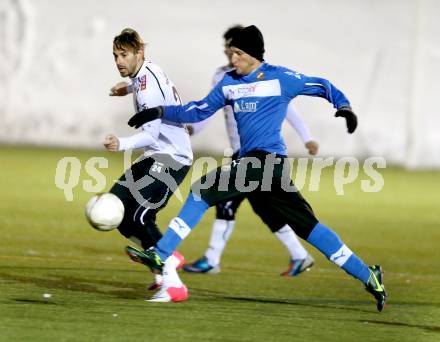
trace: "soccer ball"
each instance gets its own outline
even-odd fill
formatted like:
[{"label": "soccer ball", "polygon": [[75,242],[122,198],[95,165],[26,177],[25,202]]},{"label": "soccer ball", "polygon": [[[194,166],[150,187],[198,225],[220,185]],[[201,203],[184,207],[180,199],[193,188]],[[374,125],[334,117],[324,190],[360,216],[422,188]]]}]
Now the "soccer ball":
[{"label": "soccer ball", "polygon": [[102,231],[109,231],[115,228],[122,222],[124,215],[124,206],[121,200],[115,195],[111,193],[100,193],[95,195],[90,199],[86,205],[85,213],[88,221],[95,229]]}]

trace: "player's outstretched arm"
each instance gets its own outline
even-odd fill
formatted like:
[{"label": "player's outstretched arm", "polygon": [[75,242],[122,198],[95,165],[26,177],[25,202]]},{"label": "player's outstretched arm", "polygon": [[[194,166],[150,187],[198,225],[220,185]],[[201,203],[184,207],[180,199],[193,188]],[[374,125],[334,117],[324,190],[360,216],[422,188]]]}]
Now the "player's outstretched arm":
[{"label": "player's outstretched arm", "polygon": [[116,135],[110,134],[105,138],[104,145],[108,151],[122,151],[132,149],[144,148],[156,143],[160,133],[160,128],[161,124],[160,120],[156,120],[156,121],[142,125],[141,131],[133,135],[126,137],[117,137]]},{"label": "player's outstretched arm", "polygon": [[335,117],[344,117],[346,120],[347,130],[349,134],[353,133],[356,130],[358,122],[357,117],[352,110],[349,101],[344,94],[329,81],[325,79],[317,77],[309,77],[302,75],[304,86],[300,93],[301,95],[316,96],[324,98],[331,103],[337,110]]},{"label": "player's outstretched arm", "polygon": [[112,152],[121,151],[132,149],[143,148],[155,143],[155,139],[150,133],[146,131],[141,132],[128,137],[118,137],[112,134],[107,135],[104,141],[104,145],[107,150]]},{"label": "player's outstretched arm", "polygon": [[156,107],[145,109],[137,113],[129,119],[128,124],[128,125],[132,127],[137,128],[141,127],[143,124],[162,118],[163,114],[164,108],[163,106],[159,106],[157,107]]},{"label": "player's outstretched arm", "polygon": [[222,90],[221,81],[203,100],[199,101],[190,102],[182,106],[183,105],[160,106],[143,110],[137,113],[128,121],[128,125],[137,128],[145,123],[153,120],[162,118],[172,122],[183,123],[191,123],[203,121],[211,116],[219,109],[226,105],[226,99]]}]

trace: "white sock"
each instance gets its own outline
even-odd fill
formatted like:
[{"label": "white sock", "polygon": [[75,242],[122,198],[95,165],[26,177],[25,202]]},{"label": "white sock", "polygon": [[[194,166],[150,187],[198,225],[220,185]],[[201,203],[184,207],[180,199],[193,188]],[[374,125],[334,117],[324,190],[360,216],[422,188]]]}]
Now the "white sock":
[{"label": "white sock", "polygon": [[163,282],[163,278],[162,274],[156,273],[154,275],[155,279],[155,283],[158,284],[162,284]]},{"label": "white sock", "polygon": [[235,225],[235,220],[229,221],[221,219],[216,219],[213,225],[210,239],[209,246],[204,256],[208,259],[208,264],[212,266],[216,266],[220,264],[221,256],[226,245],[230,237]]},{"label": "white sock", "polygon": [[274,233],[277,238],[285,245],[290,254],[292,259],[304,259],[307,257],[308,253],[304,248],[293,230],[287,224],[281,228],[281,229]]},{"label": "white sock", "polygon": [[181,287],[183,284],[176,270],[176,266],[178,265],[179,261],[175,256],[171,255],[171,256],[167,258],[164,264],[162,275],[163,279],[163,285],[167,286],[168,287]]},{"label": "white sock", "polygon": [[166,260],[169,264],[169,265],[174,267],[175,269],[179,265],[180,261],[174,254],[171,254],[169,258]]}]

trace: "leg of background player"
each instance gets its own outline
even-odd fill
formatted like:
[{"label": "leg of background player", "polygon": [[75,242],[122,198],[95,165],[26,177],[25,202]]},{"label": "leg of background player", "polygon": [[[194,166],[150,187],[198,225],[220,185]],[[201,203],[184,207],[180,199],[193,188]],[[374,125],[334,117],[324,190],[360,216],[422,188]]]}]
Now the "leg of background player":
[{"label": "leg of background player", "polygon": [[192,263],[183,266],[184,271],[192,273],[205,273],[214,274],[220,272],[220,262],[222,254],[235,226],[235,213],[237,212],[238,208],[245,197],[244,196],[240,196],[230,201],[218,203],[216,206],[216,219],[213,224],[208,248],[203,256]]},{"label": "leg of background player", "polygon": [[290,256],[289,265],[287,270],[280,275],[289,276],[296,276],[303,272],[308,270],[313,266],[314,262],[313,258],[302,245],[294,231],[276,211],[272,210],[270,206],[267,205],[267,198],[264,194],[258,193],[250,195],[248,199],[254,211],[269,228],[276,237],[286,248]]}]

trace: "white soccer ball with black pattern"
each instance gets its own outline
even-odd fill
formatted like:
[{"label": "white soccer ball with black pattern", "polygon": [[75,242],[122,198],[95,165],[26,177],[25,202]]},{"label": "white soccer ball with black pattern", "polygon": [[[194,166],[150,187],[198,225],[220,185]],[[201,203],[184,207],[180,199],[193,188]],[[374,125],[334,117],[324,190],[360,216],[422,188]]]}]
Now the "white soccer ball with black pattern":
[{"label": "white soccer ball with black pattern", "polygon": [[123,219],[124,215],[124,206],[121,200],[115,195],[111,193],[100,193],[93,196],[86,205],[85,213],[88,221],[92,226],[94,228],[101,231],[109,231],[119,226]]}]

